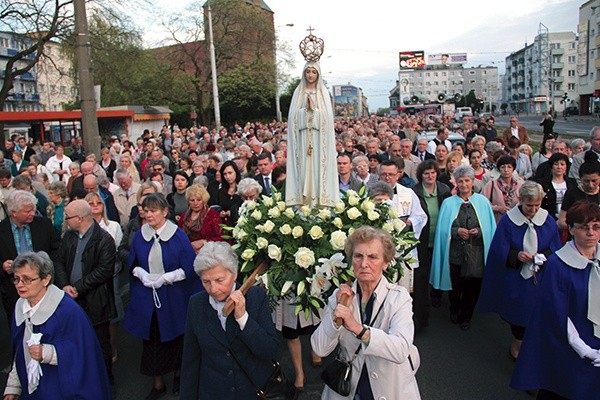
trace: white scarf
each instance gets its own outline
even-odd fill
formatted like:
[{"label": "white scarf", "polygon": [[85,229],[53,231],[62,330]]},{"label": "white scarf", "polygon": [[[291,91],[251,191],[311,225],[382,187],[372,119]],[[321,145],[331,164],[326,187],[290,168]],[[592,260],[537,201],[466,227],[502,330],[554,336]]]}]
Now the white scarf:
[{"label": "white scarf", "polygon": [[147,223],[142,226],[141,231],[142,236],[147,242],[154,241],[148,255],[148,260],[149,272],[152,278],[156,279],[165,273],[163,261],[162,250],[160,243],[161,241],[165,242],[171,239],[177,230],[177,225],[167,219],[165,225],[156,231],[147,224]]},{"label": "white scarf", "polygon": [[[527,224],[527,229],[523,238],[523,250],[533,256],[537,254],[538,246],[538,237],[534,226],[542,226],[548,217],[548,212],[544,209],[540,208],[531,220],[525,217],[517,205],[507,212],[507,214],[510,219],[515,225],[520,226]],[[523,264],[520,273],[524,279],[530,279],[538,268],[536,268],[534,259]]]}]

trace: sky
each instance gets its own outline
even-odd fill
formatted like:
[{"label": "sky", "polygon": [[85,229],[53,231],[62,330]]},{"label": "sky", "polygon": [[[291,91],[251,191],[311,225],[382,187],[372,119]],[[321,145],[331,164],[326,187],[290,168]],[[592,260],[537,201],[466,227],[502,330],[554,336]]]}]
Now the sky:
[{"label": "sky", "polygon": [[[503,74],[505,56],[533,42],[542,22],[551,32],[577,31],[579,9],[584,0],[505,0],[499,1],[455,0],[451,1],[439,0],[411,1],[401,0],[264,0],[274,13],[276,30],[279,39],[287,43],[295,55],[295,68],[287,71],[292,77],[300,77],[304,62],[297,45],[308,33],[308,26],[314,28],[313,34],[325,40],[325,50],[321,60],[321,71],[329,86],[351,84],[362,89],[372,112],[389,105],[388,95],[398,78],[398,52],[424,50],[426,55],[434,53],[467,53],[468,59],[466,66],[497,65]],[[166,14],[184,12],[191,0],[156,0],[156,6]],[[143,29],[146,42],[153,46],[166,36],[155,21],[151,21]]]}]

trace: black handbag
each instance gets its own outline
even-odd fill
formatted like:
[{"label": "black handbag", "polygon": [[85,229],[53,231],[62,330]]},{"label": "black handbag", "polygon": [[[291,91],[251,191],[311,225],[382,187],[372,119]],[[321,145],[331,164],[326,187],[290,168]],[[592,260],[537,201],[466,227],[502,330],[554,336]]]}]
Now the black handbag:
[{"label": "black handbag", "polygon": [[272,359],[273,370],[264,388],[259,388],[246,369],[241,364],[231,349],[229,351],[235,361],[256,391],[257,398],[261,400],[274,400],[287,399],[291,398],[293,392],[291,389],[291,384],[284,374],[279,363]]},{"label": "black handbag", "polygon": [[331,363],[327,365],[321,375],[321,378],[327,386],[342,396],[348,396],[351,391],[352,369],[352,363],[360,350],[361,346],[360,344],[350,361],[347,361],[340,358],[339,353]]}]

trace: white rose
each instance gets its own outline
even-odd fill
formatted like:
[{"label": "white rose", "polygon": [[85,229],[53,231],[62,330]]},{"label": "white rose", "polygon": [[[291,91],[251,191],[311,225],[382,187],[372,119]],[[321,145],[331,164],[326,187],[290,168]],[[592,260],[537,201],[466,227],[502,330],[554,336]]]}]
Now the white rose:
[{"label": "white rose", "polygon": [[257,275],[256,281],[259,285],[263,285],[268,292],[269,288],[269,284],[268,275],[269,274],[265,273],[258,276]]},{"label": "white rose", "polygon": [[399,215],[397,209],[392,206],[390,206],[389,213],[389,218],[394,219],[400,218],[399,217]]},{"label": "white rose", "polygon": [[268,245],[268,240],[262,237],[258,237],[260,238],[257,238],[257,242],[256,242],[258,249],[263,249],[267,247]]},{"label": "white rose", "polygon": [[286,209],[286,203],[282,201],[278,201],[277,204],[277,206],[281,212],[285,211]]},{"label": "white rose", "polygon": [[343,222],[340,217],[336,217],[332,222],[333,225],[339,229],[341,229],[343,226]]},{"label": "white rose", "polygon": [[360,199],[356,194],[352,196],[349,196],[348,200],[348,204],[352,206],[355,206],[359,204],[360,203]]},{"label": "white rose", "polygon": [[354,233],[355,229],[354,227],[350,227],[348,230],[348,236],[350,236]]},{"label": "white rose", "polygon": [[368,211],[372,211],[375,210],[375,204],[371,199],[368,199],[364,200],[361,206],[362,209],[368,212]]},{"label": "white rose", "polygon": [[292,236],[297,239],[298,238],[302,236],[304,232],[302,227],[300,226],[295,226],[292,230]]},{"label": "white rose", "polygon": [[256,251],[251,249],[247,249],[243,251],[241,255],[241,258],[247,261],[251,260],[254,256],[256,253]]},{"label": "white rose", "polygon": [[345,209],[345,203],[342,201],[338,201],[335,206],[334,211],[337,214],[341,214]]},{"label": "white rose", "polygon": [[275,227],[275,224],[271,221],[269,220],[264,223],[264,232],[269,233],[271,233]]},{"label": "white rose", "polygon": [[352,207],[346,212],[349,219],[354,220],[358,218],[362,215],[360,211],[355,207]]},{"label": "white rose", "polygon": [[262,197],[263,201],[263,204],[269,207],[273,206],[274,202],[272,198],[268,196],[263,195]]},{"label": "white rose", "polygon": [[277,261],[280,261],[282,256],[282,252],[280,248],[277,246],[272,244],[267,247],[267,253],[269,257],[270,258]]},{"label": "white rose", "polygon": [[320,226],[315,225],[309,230],[309,234],[313,240],[318,240],[323,237],[324,234],[323,231]]},{"label": "white rose", "polygon": [[243,240],[247,238],[248,237],[248,233],[246,231],[242,230],[240,230],[237,237],[238,240]]},{"label": "white rose", "polygon": [[370,221],[375,221],[379,219],[380,215],[379,213],[373,210],[367,212],[367,216]]},{"label": "white rose", "polygon": [[295,259],[295,263],[302,268],[306,269],[307,268],[315,263],[315,257],[313,251],[305,247],[300,247],[294,255]]},{"label": "white rose", "polygon": [[269,208],[268,213],[269,217],[274,218],[276,218],[280,216],[281,214],[279,208],[275,207],[274,207],[270,209]]},{"label": "white rose", "polygon": [[281,194],[282,193],[278,192],[276,193],[272,196],[274,200],[274,201],[279,202],[281,199]]},{"label": "white rose", "polygon": [[255,227],[257,231],[262,232],[264,232],[264,226],[262,225],[256,225]]},{"label": "white rose", "polygon": [[320,219],[325,220],[329,219],[331,217],[331,213],[330,209],[326,208],[322,209],[320,209],[318,215]]},{"label": "white rose", "polygon": [[252,211],[251,217],[258,221],[259,220],[262,218],[262,214],[259,209]]},{"label": "white rose", "polygon": [[346,193],[348,197],[358,197],[358,193],[354,190],[352,189],[348,189]]},{"label": "white rose", "polygon": [[284,224],[283,226],[279,228],[279,231],[284,235],[288,235],[292,233],[292,230],[289,224]]},{"label": "white rose", "polygon": [[249,210],[251,211],[255,209],[256,207],[256,202],[253,200],[249,200],[245,202],[245,207]]},{"label": "white rose", "polygon": [[334,250],[343,250],[344,248],[345,242],[347,237],[345,232],[341,231],[342,230],[338,230],[333,232],[332,232],[329,243],[330,242]]},{"label": "white rose", "polygon": [[289,219],[293,219],[295,217],[295,213],[293,209],[292,208],[288,208],[284,211],[284,215]]},{"label": "white rose", "polygon": [[244,216],[240,216],[238,219],[237,225],[242,226],[246,224],[247,222],[247,218]]},{"label": "white rose", "polygon": [[305,216],[309,216],[311,213],[311,208],[305,205],[301,207],[300,210]]}]

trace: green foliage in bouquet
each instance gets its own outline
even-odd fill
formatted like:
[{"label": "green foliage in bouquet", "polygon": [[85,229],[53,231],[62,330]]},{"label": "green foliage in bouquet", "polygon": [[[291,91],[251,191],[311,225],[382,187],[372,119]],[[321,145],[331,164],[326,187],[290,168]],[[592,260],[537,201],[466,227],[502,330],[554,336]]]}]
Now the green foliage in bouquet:
[{"label": "green foliage in bouquet", "polygon": [[367,225],[383,229],[391,234],[396,245],[396,258],[383,273],[390,282],[399,282],[405,268],[410,268],[409,264],[416,262],[409,253],[418,243],[412,232],[405,230],[405,224],[398,217],[397,211],[388,203],[375,201],[366,197],[364,188],[358,193],[351,190],[342,193],[342,198],[334,208],[288,207],[282,197],[281,193],[275,192],[271,197],[261,196],[258,201],[246,201],[240,210],[240,216],[235,227],[224,227],[235,241],[234,248],[242,263],[240,270],[241,274],[250,274],[263,259],[268,260],[269,266],[264,274],[257,277],[257,283],[263,285],[271,299],[275,301],[284,298],[291,298],[296,306],[296,313],[303,311],[308,315],[324,307],[327,299],[336,287],[352,280],[354,276],[350,260],[345,260],[344,247],[347,238],[356,228]]}]

